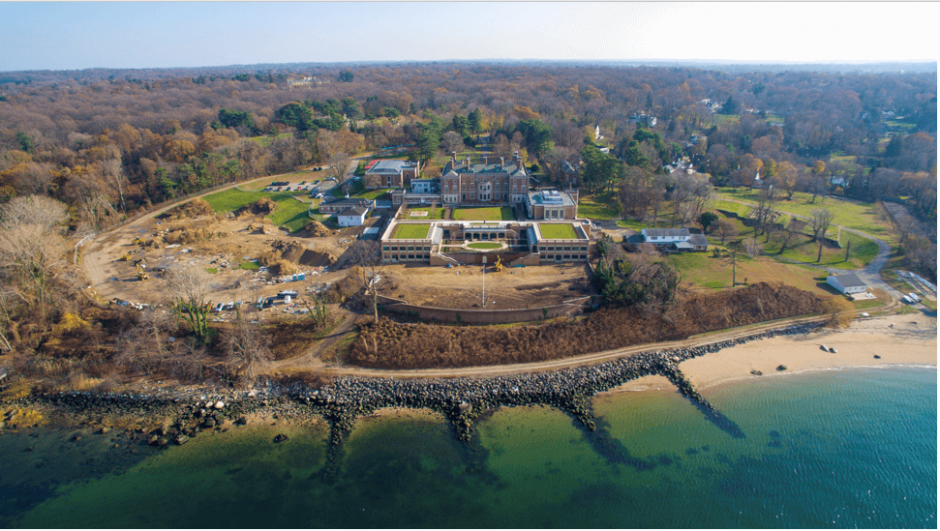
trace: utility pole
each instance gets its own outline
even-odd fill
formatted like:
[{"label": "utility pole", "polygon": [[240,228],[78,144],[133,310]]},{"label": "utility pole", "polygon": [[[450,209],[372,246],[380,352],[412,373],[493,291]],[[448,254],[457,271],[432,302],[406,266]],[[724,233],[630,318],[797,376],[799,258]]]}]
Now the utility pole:
[{"label": "utility pole", "polygon": [[485,309],[485,274],[487,258],[484,254],[483,259],[483,275],[482,290],[482,294],[481,307]]}]

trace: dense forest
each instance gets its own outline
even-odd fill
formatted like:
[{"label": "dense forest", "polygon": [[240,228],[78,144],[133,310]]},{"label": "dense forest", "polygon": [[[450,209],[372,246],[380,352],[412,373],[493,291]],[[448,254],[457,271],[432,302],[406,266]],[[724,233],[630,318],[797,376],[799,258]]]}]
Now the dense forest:
[{"label": "dense forest", "polygon": [[61,272],[63,261],[50,246],[99,231],[158,203],[224,183],[293,170],[386,147],[413,145],[410,156],[424,160],[426,175],[435,176],[439,154],[475,147],[482,135],[498,155],[518,150],[541,178],[560,183],[571,182],[569,166],[580,170],[574,179],[588,193],[618,189],[610,198],[623,213],[642,204],[623,199],[684,190],[682,184],[669,179],[665,166],[688,161],[713,185],[752,185],[756,176],[775,179],[783,189],[836,194],[865,201],[889,198],[906,202],[918,217],[935,224],[937,199],[937,72],[877,73],[769,69],[749,72],[740,65],[726,71],[684,67],[638,67],[460,63],[414,64],[208,69],[0,73],[0,223],[4,292],[1,316],[8,327],[29,313],[43,328],[62,319],[78,281]]}]

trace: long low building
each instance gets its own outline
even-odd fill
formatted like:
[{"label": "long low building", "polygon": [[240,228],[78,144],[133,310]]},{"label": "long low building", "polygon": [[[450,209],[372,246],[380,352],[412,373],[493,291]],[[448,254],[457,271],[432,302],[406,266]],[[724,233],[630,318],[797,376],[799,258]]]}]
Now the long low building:
[{"label": "long low building", "polygon": [[493,263],[499,255],[506,265],[536,265],[550,263],[588,261],[596,243],[588,224],[570,221],[548,222],[526,221],[437,221],[429,222],[393,220],[381,236],[382,260],[387,263],[406,262],[423,262],[432,265],[444,265],[450,263],[480,263],[485,255]]}]

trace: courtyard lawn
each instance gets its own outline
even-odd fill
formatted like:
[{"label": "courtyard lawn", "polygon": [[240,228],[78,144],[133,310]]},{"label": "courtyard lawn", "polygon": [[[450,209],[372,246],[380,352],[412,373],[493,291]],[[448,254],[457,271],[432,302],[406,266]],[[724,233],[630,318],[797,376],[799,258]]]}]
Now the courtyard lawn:
[{"label": "courtyard lawn", "polygon": [[[432,219],[444,219],[445,208],[437,208],[423,207],[421,208],[415,208],[404,210],[402,211],[401,219],[409,220]],[[411,212],[427,212],[427,215],[412,215]]]},{"label": "courtyard lawn", "polygon": [[471,243],[466,246],[474,249],[494,249],[501,248],[502,244],[491,242],[474,242],[476,243]]},{"label": "courtyard lawn", "polygon": [[364,190],[353,195],[351,197],[380,200],[381,199],[385,199],[387,193],[389,189],[376,189],[374,190]]},{"label": "courtyard lawn", "polygon": [[513,209],[509,207],[486,207],[482,208],[462,208],[453,210],[452,219],[459,220],[503,221],[510,221],[515,219]]},{"label": "courtyard lawn", "polygon": [[[811,217],[813,208],[824,208],[833,213],[832,225],[839,225],[862,231],[891,243],[896,243],[897,237],[891,223],[875,203],[852,202],[830,197],[818,196],[815,204],[811,203],[812,195],[796,191],[792,201],[778,200],[774,206],[775,210]],[[745,188],[734,190],[730,188],[715,188],[715,199],[741,201],[756,205],[758,191]]]},{"label": "courtyard lawn", "polygon": [[398,224],[392,234],[390,239],[409,239],[422,240],[427,238],[430,227],[430,224]]},{"label": "courtyard lawn", "polygon": [[573,227],[569,224],[539,224],[539,229],[543,238],[547,240],[578,239],[578,236]]}]

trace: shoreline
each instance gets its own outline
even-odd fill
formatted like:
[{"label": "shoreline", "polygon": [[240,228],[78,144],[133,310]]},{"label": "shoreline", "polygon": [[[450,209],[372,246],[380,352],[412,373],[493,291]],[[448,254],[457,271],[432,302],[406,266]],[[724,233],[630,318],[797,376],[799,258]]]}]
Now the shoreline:
[{"label": "shoreline", "polygon": [[[788,363],[788,374],[853,367],[912,365],[936,368],[936,323],[927,317],[906,315],[868,320],[845,330],[826,329],[817,324],[801,324],[757,333],[751,336],[692,347],[644,353],[591,365],[546,372],[476,378],[395,379],[340,376],[318,390],[301,385],[283,386],[271,383],[247,389],[211,392],[204,389],[154,389],[148,393],[114,393],[70,392],[31,396],[14,403],[4,403],[4,409],[27,406],[38,409],[51,420],[55,419],[71,425],[98,428],[112,426],[158,446],[166,446],[205,431],[223,430],[242,425],[275,425],[324,421],[329,427],[331,445],[339,445],[358,419],[408,415],[431,416],[451,422],[458,440],[469,441],[477,416],[495,408],[537,404],[555,407],[569,414],[589,431],[594,431],[592,397],[629,392],[679,392],[710,416],[720,415],[697,390],[755,377],[749,373],[758,357],[766,364]],[[873,357],[851,351],[853,345],[884,349],[897,346],[901,335],[907,339],[902,360],[894,351],[873,364]],[[820,340],[838,347],[840,354],[823,353],[819,347]],[[877,335],[882,343],[875,343],[866,335]]]}]

